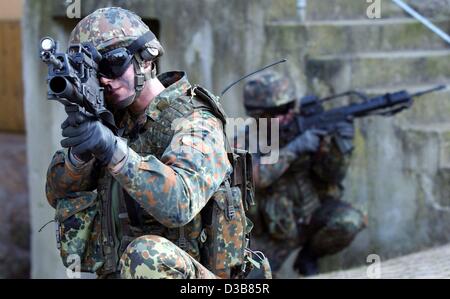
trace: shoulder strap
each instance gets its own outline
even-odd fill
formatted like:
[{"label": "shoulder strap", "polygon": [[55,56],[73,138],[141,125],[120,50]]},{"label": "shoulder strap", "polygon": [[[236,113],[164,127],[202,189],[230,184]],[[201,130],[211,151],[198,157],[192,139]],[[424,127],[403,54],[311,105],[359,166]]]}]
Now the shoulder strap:
[{"label": "shoulder strap", "polygon": [[[228,154],[228,158],[233,168],[233,172],[230,177],[231,181],[231,186],[239,186],[242,192],[243,200],[246,209],[255,204],[254,199],[254,190],[252,172],[252,158],[249,152],[245,150],[241,150],[231,147],[230,143],[226,135],[225,129],[223,130],[225,147]],[[206,109],[210,111],[223,122],[224,127],[226,124],[226,114],[219,101],[219,98],[215,96],[207,90],[200,86],[196,85],[188,91],[193,100],[194,108]],[[229,191],[229,186],[226,186],[227,191]]]},{"label": "shoulder strap", "polygon": [[188,96],[191,96],[193,105],[195,109],[201,108],[205,108],[209,110],[218,118],[222,121],[225,126],[226,122],[226,114],[222,106],[219,101],[219,98],[201,86],[195,85],[188,91]]}]

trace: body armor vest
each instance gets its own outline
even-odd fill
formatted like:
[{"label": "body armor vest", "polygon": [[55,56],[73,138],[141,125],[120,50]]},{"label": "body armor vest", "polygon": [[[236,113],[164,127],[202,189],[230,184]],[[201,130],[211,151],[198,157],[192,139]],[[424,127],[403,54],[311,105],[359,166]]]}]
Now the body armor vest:
[{"label": "body armor vest", "polygon": [[[320,200],[313,181],[310,175],[309,164],[310,166],[310,158],[305,156],[295,161],[283,175],[268,187],[257,191],[258,203],[260,206],[259,210],[263,220],[271,237],[277,240],[297,240],[298,236],[303,225],[307,223],[315,210],[320,207]],[[256,234],[260,235],[268,232],[259,229]]]},{"label": "body armor vest", "polygon": [[281,239],[297,238],[309,223],[313,214],[321,205],[323,199],[330,198],[341,198],[343,188],[340,182],[343,180],[349,161],[349,157],[338,153],[338,148],[333,140],[329,138],[325,144],[329,150],[334,151],[324,156],[316,156],[309,154],[303,154],[294,162],[290,166],[284,174],[274,183],[259,194],[263,200],[263,216],[266,222],[269,227],[269,231],[274,238]]}]

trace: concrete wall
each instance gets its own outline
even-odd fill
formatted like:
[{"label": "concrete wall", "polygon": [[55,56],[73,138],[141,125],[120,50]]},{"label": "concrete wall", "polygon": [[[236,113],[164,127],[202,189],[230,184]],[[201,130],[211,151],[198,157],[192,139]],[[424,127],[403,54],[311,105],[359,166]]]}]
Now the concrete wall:
[{"label": "concrete wall", "polygon": [[52,3],[37,1],[25,1],[24,16],[22,20],[22,39],[24,43],[23,52],[24,95],[26,120],[27,144],[27,155],[29,175],[29,183],[32,236],[32,278],[63,278],[64,271],[56,250],[56,242],[53,225],[47,226],[42,232],[38,232],[39,228],[47,222],[54,219],[54,212],[47,203],[44,190],[46,170],[53,154],[59,148],[60,132],[60,124],[64,119],[64,109],[58,103],[52,103],[46,99],[46,69],[40,62],[37,49],[40,38],[46,35],[51,35],[59,39],[66,40],[66,35],[59,26],[55,26],[51,16]]},{"label": "concrete wall", "polygon": [[[406,27],[401,27],[402,31],[389,30],[364,20],[364,9],[359,0],[337,0],[333,11],[319,6],[325,1],[309,1],[308,15],[317,22],[298,23],[295,0],[226,0],[155,0],[135,1],[81,1],[82,16],[100,7],[116,5],[136,11],[142,17],[160,21],[160,39],[167,52],[160,65],[162,71],[177,69],[187,70],[190,79],[218,93],[229,83],[257,68],[281,58],[288,58],[289,62],[276,68],[294,78],[300,92],[313,91],[322,95],[355,87],[378,88],[357,80],[370,77],[373,70],[380,70],[375,75],[384,78],[378,64],[385,59],[371,60],[332,59],[337,55],[380,49],[375,48],[367,49],[368,40],[360,40],[357,34],[373,34],[374,47],[390,47],[391,42],[383,43],[391,32],[393,41],[399,40],[398,36],[404,37],[398,48],[389,48],[394,52],[409,46],[413,52],[417,45]],[[448,188],[442,183],[449,180],[448,136],[445,126],[436,125],[436,121],[449,122],[448,106],[440,107],[444,100],[440,94],[430,101],[430,106],[421,103],[397,119],[368,119],[357,122],[356,153],[349,176],[345,183],[347,189],[346,198],[369,214],[369,228],[357,238],[351,248],[324,261],[323,270],[365,263],[368,253],[379,253],[383,258],[450,241],[448,213],[427,203],[432,199],[442,205],[448,204]],[[30,46],[23,47],[29,170],[29,182],[31,198],[33,262],[32,277],[63,277],[64,273],[57,255],[53,228],[48,228],[38,234],[36,229],[53,217],[53,211],[46,202],[44,190],[45,173],[52,154],[59,147],[60,133],[59,125],[65,115],[60,104],[47,102],[45,94],[45,66],[37,60],[36,45],[42,36],[49,35],[66,42],[73,22],[67,19],[64,1],[29,1],[25,2],[22,39]],[[242,82],[227,93],[221,101],[230,116],[242,116],[244,112],[241,98]],[[417,59],[431,63],[424,74],[446,79],[445,60],[434,60],[425,55]],[[396,65],[388,60],[385,65],[396,81],[393,87],[400,87],[403,73],[411,73],[413,69],[402,67],[389,69],[389,64]],[[344,18],[363,19],[357,26],[331,23],[344,12]],[[404,14],[394,7],[386,6],[386,17],[404,18]],[[442,46],[429,42],[427,33],[416,28],[419,32],[413,33],[427,41],[419,44]],[[418,76],[408,84],[414,85],[422,77]],[[345,37],[350,43],[342,41],[339,36]],[[395,27],[390,20],[386,26]]]}]

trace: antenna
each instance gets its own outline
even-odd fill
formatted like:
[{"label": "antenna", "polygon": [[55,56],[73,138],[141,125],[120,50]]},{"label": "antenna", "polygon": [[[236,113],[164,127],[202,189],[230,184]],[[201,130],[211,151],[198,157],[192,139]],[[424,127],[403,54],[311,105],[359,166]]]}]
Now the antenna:
[{"label": "antenna", "polygon": [[266,66],[253,72],[242,77],[229,85],[222,91],[221,96],[221,97],[232,87],[236,84],[245,79],[253,75],[266,69],[281,63],[283,63],[287,61],[287,59],[283,59],[281,60]]}]

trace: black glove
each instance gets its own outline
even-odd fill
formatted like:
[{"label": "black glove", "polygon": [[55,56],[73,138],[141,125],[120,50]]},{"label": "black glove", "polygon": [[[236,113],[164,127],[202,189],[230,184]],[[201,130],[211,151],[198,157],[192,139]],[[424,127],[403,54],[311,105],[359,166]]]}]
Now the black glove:
[{"label": "black glove", "polygon": [[343,121],[336,124],[336,130],[338,134],[342,137],[350,139],[353,139],[355,132],[353,124],[353,122],[349,121]]},{"label": "black glove", "polygon": [[[116,138],[110,129],[103,125],[100,121],[79,113],[76,118],[72,115],[62,123],[62,136],[67,137],[60,142],[63,148],[71,148],[72,153],[79,158],[86,161],[85,159],[91,155],[94,155],[103,165],[107,165],[110,161],[116,148]],[[72,119],[77,119],[76,123]]]},{"label": "black glove", "polygon": [[336,134],[334,137],[334,139],[341,153],[344,154],[350,153],[353,149],[354,148],[353,144],[353,140],[355,133],[354,127],[352,121],[343,121],[336,124]]},{"label": "black glove", "polygon": [[320,137],[325,135],[326,133],[325,131],[317,129],[311,129],[304,132],[304,133],[297,137],[286,146],[289,151],[293,152],[298,155],[305,153],[312,153],[317,151],[319,147],[320,143]]}]

